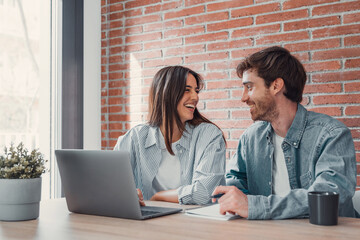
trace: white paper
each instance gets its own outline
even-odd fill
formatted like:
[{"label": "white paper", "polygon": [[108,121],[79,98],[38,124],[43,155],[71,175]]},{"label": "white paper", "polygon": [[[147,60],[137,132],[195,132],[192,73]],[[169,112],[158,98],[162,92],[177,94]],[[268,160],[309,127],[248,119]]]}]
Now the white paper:
[{"label": "white paper", "polygon": [[228,213],[225,215],[220,214],[219,204],[212,204],[214,205],[187,210],[186,209],[185,214],[190,216],[201,217],[210,219],[223,220],[229,220],[237,218],[241,218],[240,217],[239,215],[235,215]]}]

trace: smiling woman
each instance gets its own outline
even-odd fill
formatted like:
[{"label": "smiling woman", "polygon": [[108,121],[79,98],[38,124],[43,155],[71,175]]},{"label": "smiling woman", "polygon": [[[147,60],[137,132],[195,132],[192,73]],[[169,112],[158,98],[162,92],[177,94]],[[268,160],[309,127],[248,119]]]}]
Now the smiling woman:
[{"label": "smiling woman", "polygon": [[130,155],[136,184],[139,189],[139,198],[164,201],[177,202],[184,204],[204,204],[210,202],[210,196],[216,186],[224,183],[225,159],[225,141],[221,130],[213,123],[201,115],[196,107],[199,100],[198,95],[203,83],[200,75],[188,68],[180,66],[173,66],[163,68],[155,74],[149,93],[149,122],[135,127],[119,138],[114,150],[131,149]]}]

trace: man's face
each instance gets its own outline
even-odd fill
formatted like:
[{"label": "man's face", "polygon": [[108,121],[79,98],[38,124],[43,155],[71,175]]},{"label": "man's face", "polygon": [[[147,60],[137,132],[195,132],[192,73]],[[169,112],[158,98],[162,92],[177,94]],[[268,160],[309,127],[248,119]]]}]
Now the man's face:
[{"label": "man's face", "polygon": [[242,83],[244,87],[243,94],[241,100],[247,104],[250,108],[251,118],[255,121],[259,120],[271,122],[273,120],[279,115],[276,109],[276,105],[275,101],[274,96],[271,95],[269,88],[266,87],[264,79],[258,76],[257,71],[253,69],[249,69],[243,73]]}]

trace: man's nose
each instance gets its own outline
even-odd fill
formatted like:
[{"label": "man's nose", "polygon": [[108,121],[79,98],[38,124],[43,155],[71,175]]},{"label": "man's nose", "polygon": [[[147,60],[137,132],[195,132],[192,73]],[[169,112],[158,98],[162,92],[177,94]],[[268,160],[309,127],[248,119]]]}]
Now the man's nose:
[{"label": "man's nose", "polygon": [[244,102],[248,101],[249,97],[247,91],[244,89],[242,94],[241,101]]}]

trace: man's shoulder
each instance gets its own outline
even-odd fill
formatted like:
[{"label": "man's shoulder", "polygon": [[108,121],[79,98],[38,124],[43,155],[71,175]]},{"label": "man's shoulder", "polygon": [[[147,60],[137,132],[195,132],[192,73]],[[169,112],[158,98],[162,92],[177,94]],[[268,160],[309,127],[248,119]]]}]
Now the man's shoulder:
[{"label": "man's shoulder", "polygon": [[308,111],[308,117],[307,126],[317,126],[325,129],[329,131],[331,131],[337,129],[347,129],[347,126],[343,123],[331,116],[324,114],[311,111]]}]

